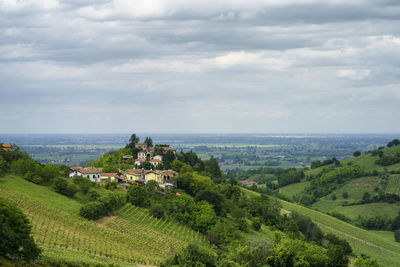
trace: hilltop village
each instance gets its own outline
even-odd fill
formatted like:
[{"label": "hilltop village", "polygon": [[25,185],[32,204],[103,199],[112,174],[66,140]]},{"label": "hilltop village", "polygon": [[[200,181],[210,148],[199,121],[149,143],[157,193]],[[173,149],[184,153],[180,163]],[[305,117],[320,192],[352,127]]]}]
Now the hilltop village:
[{"label": "hilltop village", "polygon": [[101,183],[114,182],[124,186],[127,184],[145,184],[149,181],[153,180],[157,182],[161,188],[170,189],[173,185],[172,178],[178,176],[179,173],[171,169],[165,169],[163,158],[166,157],[170,159],[169,161],[176,159],[176,150],[166,145],[157,145],[153,147],[151,138],[146,138],[146,142],[134,142],[139,140],[137,139],[126,146],[131,149],[132,153],[122,156],[119,163],[128,166],[132,166],[133,163],[134,168],[120,169],[119,167],[116,172],[103,171],[103,168],[91,166],[83,167],[70,167],[69,177],[80,176],[88,178],[93,182]]}]

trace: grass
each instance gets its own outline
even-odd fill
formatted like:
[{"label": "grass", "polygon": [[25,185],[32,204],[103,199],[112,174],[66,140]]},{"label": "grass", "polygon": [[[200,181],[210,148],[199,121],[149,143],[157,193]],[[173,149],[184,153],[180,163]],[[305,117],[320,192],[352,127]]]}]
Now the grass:
[{"label": "grass", "polygon": [[381,216],[385,217],[386,216],[392,219],[397,216],[400,210],[400,206],[396,204],[382,203],[371,203],[367,204],[351,206],[340,206],[335,208],[334,211],[338,212],[344,215],[349,218],[353,221],[357,221],[358,216],[369,217]]},{"label": "grass", "polygon": [[90,265],[114,263],[123,266],[131,266],[135,264],[146,264],[157,265],[168,257],[174,251],[180,249],[193,242],[204,243],[204,237],[198,233],[173,221],[161,220],[151,217],[146,210],[127,205],[113,216],[105,218],[97,222],[85,220],[78,215],[81,204],[76,200],[58,194],[48,187],[33,184],[17,176],[7,176],[0,179],[0,195],[17,206],[27,215],[31,222],[34,241],[42,247],[44,257],[50,259],[90,263]]},{"label": "grass", "polygon": [[48,187],[38,185],[30,182],[18,176],[14,175],[7,175],[0,178],[0,188],[4,189],[8,191],[14,192],[30,199],[39,201],[46,205],[48,205],[58,209],[76,214],[78,214],[80,209],[81,205],[78,201],[75,201],[57,193]]},{"label": "grass", "polygon": [[283,187],[279,189],[279,193],[291,199],[292,199],[293,196],[302,192],[310,183],[309,181],[304,181],[306,182],[302,182],[288,185]]}]

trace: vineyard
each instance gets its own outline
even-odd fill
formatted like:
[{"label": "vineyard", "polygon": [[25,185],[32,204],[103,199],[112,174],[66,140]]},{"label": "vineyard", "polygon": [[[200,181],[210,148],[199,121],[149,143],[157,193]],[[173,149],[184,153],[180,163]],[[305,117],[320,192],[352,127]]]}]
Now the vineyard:
[{"label": "vineyard", "polygon": [[390,175],[386,189],[386,193],[393,193],[399,195],[400,195],[400,175],[398,174],[394,175]]},{"label": "vineyard", "polygon": [[[131,266],[135,264],[146,264],[157,265],[175,251],[184,247],[190,242],[205,242],[202,235],[188,228],[167,220],[160,220],[150,216],[145,210],[129,205],[120,210],[116,216],[109,217],[105,223],[98,223],[86,220],[71,212],[57,208],[42,201],[30,198],[22,193],[0,188],[0,195],[16,205],[28,216],[32,223],[34,240],[43,248],[45,257],[97,264],[98,263],[112,263],[124,266]],[[65,197],[66,202],[74,201]]]}]

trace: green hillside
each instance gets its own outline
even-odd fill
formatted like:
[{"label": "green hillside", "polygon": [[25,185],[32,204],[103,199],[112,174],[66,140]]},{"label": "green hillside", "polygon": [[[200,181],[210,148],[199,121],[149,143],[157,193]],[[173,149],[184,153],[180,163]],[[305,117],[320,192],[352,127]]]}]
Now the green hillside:
[{"label": "green hillside", "polygon": [[[381,231],[370,231],[362,229],[351,224],[347,223],[328,215],[312,209],[293,203],[282,200],[278,200],[282,205],[283,210],[287,212],[295,212],[310,217],[321,229],[325,233],[332,233],[339,237],[347,240],[352,247],[355,254],[358,255],[364,254],[376,258],[379,262],[385,266],[400,266],[400,244],[396,243],[393,238],[393,233]],[[258,193],[244,189],[247,194],[252,195],[256,195]]]},{"label": "green hillside", "polygon": [[292,203],[280,200],[284,209],[291,211],[295,211],[310,217],[325,233],[333,233],[338,236],[347,240],[352,247],[354,252],[359,255],[364,254],[374,257],[382,264],[386,266],[400,266],[400,245],[393,240],[395,239],[389,240],[388,236],[383,236],[372,231],[365,230],[330,216],[314,210]]},{"label": "green hillside", "polygon": [[81,204],[75,200],[54,192],[51,188],[33,184],[18,176],[8,175],[0,179],[0,195],[20,208],[32,222],[34,239],[43,249],[43,256],[55,260],[63,260],[73,262],[83,262],[91,264],[117,264],[121,266],[131,266],[135,264],[157,264],[167,258],[174,251],[184,247],[189,243],[201,243],[205,240],[201,235],[187,227],[182,226],[170,221],[155,219],[148,214],[147,210],[132,206],[128,204],[113,216],[104,218],[96,222],[86,220],[78,215]]}]

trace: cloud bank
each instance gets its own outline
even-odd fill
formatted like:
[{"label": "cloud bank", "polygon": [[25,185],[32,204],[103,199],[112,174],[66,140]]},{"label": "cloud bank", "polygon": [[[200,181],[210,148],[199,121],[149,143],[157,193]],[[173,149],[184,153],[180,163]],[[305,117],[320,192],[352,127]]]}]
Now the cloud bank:
[{"label": "cloud bank", "polygon": [[129,0],[73,1],[0,0],[0,124],[2,133],[115,133],[130,132],[185,133],[320,132],[352,133],[367,132],[400,132],[400,125],[397,121],[400,111],[400,13],[400,2],[395,0],[366,1],[362,0],[301,1],[289,0],[208,1],[158,0],[136,1]]}]

